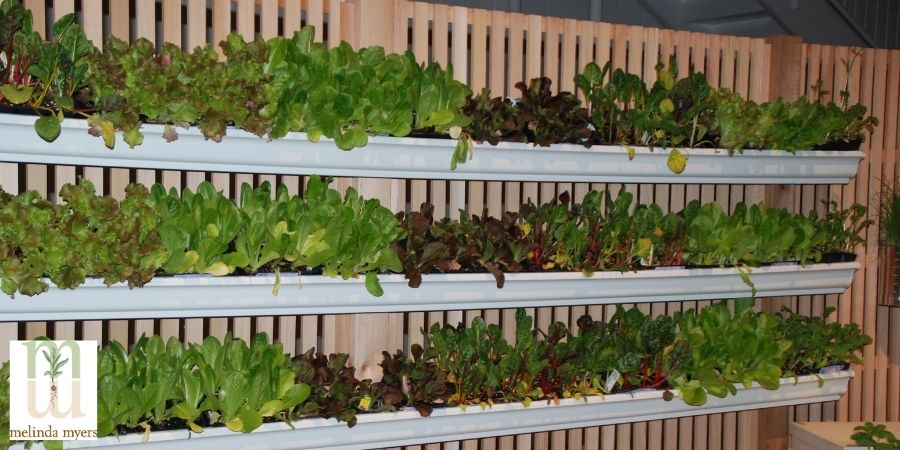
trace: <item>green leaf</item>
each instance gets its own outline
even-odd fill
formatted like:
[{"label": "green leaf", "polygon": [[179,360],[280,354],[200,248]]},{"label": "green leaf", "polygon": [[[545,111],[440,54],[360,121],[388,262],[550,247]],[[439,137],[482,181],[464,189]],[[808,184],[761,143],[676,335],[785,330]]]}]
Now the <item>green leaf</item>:
[{"label": "green leaf", "polygon": [[35,129],[38,135],[47,142],[53,142],[58,137],[61,132],[61,125],[59,120],[54,116],[40,116],[35,122]]},{"label": "green leaf", "polygon": [[292,408],[305,402],[306,402],[310,395],[311,389],[309,385],[304,383],[293,385],[283,397],[284,407],[287,408]]},{"label": "green leaf", "polygon": [[626,149],[628,156],[629,161],[634,159],[636,155],[636,151],[633,147],[626,145],[623,147]]},{"label": "green leaf", "polygon": [[671,172],[677,174],[681,174],[685,170],[686,164],[688,157],[677,149],[672,149],[668,157],[667,166]]},{"label": "green leaf", "polygon": [[379,280],[376,273],[372,271],[366,273],[365,278],[365,285],[370,294],[376,297],[381,297],[384,293]]},{"label": "green leaf", "polygon": [[75,25],[76,19],[75,14],[70,13],[63,16],[55,22],[52,26],[53,37],[57,41],[61,39],[71,26]]},{"label": "green leaf", "polygon": [[244,407],[237,418],[229,422],[228,428],[234,431],[239,431],[244,433],[248,433],[256,429],[262,425],[263,416],[258,412],[246,407]]},{"label": "green leaf", "polygon": [[33,92],[33,87],[29,85],[18,87],[11,84],[0,85],[0,94],[13,105],[17,105],[25,103],[31,99]]},{"label": "green leaf", "polygon": [[675,110],[675,106],[673,101],[670,98],[666,97],[668,98],[663,98],[660,102],[659,107],[662,112],[667,113],[671,113]]},{"label": "green leaf", "polygon": [[62,109],[67,110],[72,110],[74,107],[74,100],[69,96],[62,95],[60,96],[55,96],[54,100],[58,106]]},{"label": "green leaf", "polygon": [[127,145],[131,148],[135,148],[143,143],[144,136],[141,132],[139,127],[135,127],[128,130],[124,133],[124,140]]},{"label": "green leaf", "polygon": [[89,133],[95,136],[102,136],[105,146],[110,149],[113,149],[115,145],[115,128],[112,122],[103,118],[99,114],[95,114],[86,119],[89,126]]},{"label": "green leaf", "polygon": [[701,406],[707,402],[707,393],[705,389],[700,386],[698,382],[695,380],[687,384],[680,387],[679,389],[682,400],[687,404],[693,406]]},{"label": "green leaf", "polygon": [[274,399],[266,402],[261,406],[258,412],[262,417],[272,417],[279,412],[285,409],[285,406],[282,400],[278,399]]},{"label": "green leaf", "polygon": [[272,290],[272,295],[277,296],[279,293],[281,285],[281,279],[280,270],[276,268],[275,273],[275,281]]}]

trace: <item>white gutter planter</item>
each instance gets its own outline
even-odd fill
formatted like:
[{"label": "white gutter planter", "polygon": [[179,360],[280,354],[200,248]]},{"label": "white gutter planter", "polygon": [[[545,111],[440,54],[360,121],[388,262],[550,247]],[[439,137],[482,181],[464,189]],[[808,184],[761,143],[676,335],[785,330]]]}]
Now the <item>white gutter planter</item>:
[{"label": "white gutter planter", "polygon": [[748,150],[742,155],[729,156],[726,149],[686,149],[689,158],[686,170],[678,176],[667,169],[668,150],[637,147],[634,159],[630,161],[624,148],[619,146],[595,146],[589,149],[568,143],[539,148],[519,143],[502,143],[498,146],[476,145],[473,159],[453,170],[449,168],[455,140],[445,139],[370,137],[367,147],[343,152],[328,139],[316,144],[308,141],[304,133],[292,133],[284,138],[269,142],[247,132],[231,129],[220,144],[206,140],[197,128],[178,129],[179,139],[169,144],[161,137],[164,127],[160,125],[143,125],[144,144],[131,150],[119,137],[115,150],[108,150],[99,138],[89,135],[86,120],[65,119],[59,139],[50,144],[37,136],[33,127],[35,116],[0,114],[0,161],[29,163],[201,171],[399,178],[474,180],[658,183],[781,184],[847,184],[855,174],[863,153],[859,151],[801,151],[794,155],[778,150]]},{"label": "white gutter planter", "polygon": [[710,397],[705,406],[689,406],[678,398],[668,402],[662,399],[662,391],[639,391],[602,397],[589,397],[585,400],[565,399],[556,405],[536,401],[526,408],[521,403],[499,404],[487,409],[471,406],[464,411],[457,407],[436,408],[430,417],[421,417],[414,409],[397,412],[358,415],[358,424],[352,428],[333,419],[311,419],[294,422],[295,430],[282,423],[266,424],[250,434],[233,433],[223,428],[210,428],[197,435],[186,431],[150,432],[148,443],[142,443],[142,434],[103,438],[93,441],[68,441],[63,448],[112,447],[170,450],[181,449],[362,449],[399,446],[576,428],[654,420],[838,400],[845,393],[853,372],[848,370],[819,376],[823,382],[816,376],[782,379],[780,389],[772,391],[766,390],[754,383],[750,390],[739,386],[737,395],[724,398]]},{"label": "white gutter planter", "polygon": [[[385,293],[382,297],[374,297],[365,289],[363,278],[346,280],[322,276],[282,274],[279,295],[272,295],[275,275],[220,277],[193,275],[178,277],[157,277],[142,288],[129,289],[125,283],[107,287],[98,279],[91,279],[76,289],[64,290],[53,287],[47,292],[34,297],[18,295],[13,299],[0,299],[0,321],[29,321],[288,315],[448,310],[580,305],[715,299],[749,297],[752,291],[741,279],[736,268],[649,270],[635,272],[597,272],[591,278],[575,272],[523,273],[506,274],[505,286],[500,290],[490,274],[425,274],[420,288],[409,288],[403,275],[383,275],[379,277]],[[859,263],[771,266],[752,269],[750,276],[756,287],[758,297],[843,293],[848,288]]]}]

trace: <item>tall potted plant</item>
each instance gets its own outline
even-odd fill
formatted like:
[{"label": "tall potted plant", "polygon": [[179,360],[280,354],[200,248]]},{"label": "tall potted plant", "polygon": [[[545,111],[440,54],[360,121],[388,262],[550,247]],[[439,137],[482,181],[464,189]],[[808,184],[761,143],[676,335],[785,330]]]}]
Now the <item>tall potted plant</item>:
[{"label": "tall potted plant", "polygon": [[886,183],[882,189],[882,194],[879,211],[881,234],[880,250],[881,276],[879,277],[880,297],[883,304],[900,306],[900,186],[896,182],[892,185]]}]

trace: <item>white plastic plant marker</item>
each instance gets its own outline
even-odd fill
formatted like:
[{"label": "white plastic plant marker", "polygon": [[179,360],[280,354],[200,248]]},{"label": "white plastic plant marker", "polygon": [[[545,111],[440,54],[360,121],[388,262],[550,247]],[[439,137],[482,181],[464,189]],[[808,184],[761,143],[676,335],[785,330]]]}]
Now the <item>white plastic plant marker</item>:
[{"label": "white plastic plant marker", "polygon": [[467,180],[545,181],[639,183],[799,184],[847,184],[855,174],[863,153],[859,151],[801,151],[793,155],[781,150],[750,151],[733,156],[723,149],[679,149],[689,155],[687,168],[678,176],[666,167],[670,150],[635,147],[634,159],[629,160],[629,153],[623,146],[596,146],[589,148],[569,143],[542,147],[519,143],[484,144],[475,146],[474,157],[454,170],[449,168],[456,141],[449,139],[370,137],[367,147],[341,152],[331,140],[323,139],[318,143],[309,142],[304,133],[292,133],[281,139],[269,141],[243,131],[230,129],[220,144],[206,140],[197,128],[177,129],[179,139],[169,144],[162,137],[164,127],[160,125],[143,125],[145,139],[141,146],[130,150],[118,135],[115,150],[106,149],[101,139],[88,134],[86,120],[66,119],[62,124],[62,133],[56,141],[49,143],[37,136],[33,128],[35,116],[0,114],[0,161],[32,163],[198,171],[403,178]]},{"label": "white plastic plant marker", "polygon": [[[589,278],[579,272],[507,273],[504,288],[498,289],[491,274],[425,274],[420,288],[409,288],[403,275],[383,275],[379,277],[384,293],[383,297],[374,297],[365,289],[363,277],[348,280],[315,275],[282,274],[280,292],[273,296],[274,275],[219,277],[200,275],[155,278],[142,288],[129,289],[124,283],[106,287],[100,279],[90,279],[82,286],[67,291],[52,286],[48,292],[32,297],[18,295],[13,299],[0,299],[0,321],[25,321],[247,316],[453,310],[580,305],[738,298],[751,296],[751,289],[741,278],[736,268],[707,268],[701,269],[649,270],[635,272],[598,272]],[[760,297],[843,293],[847,288],[860,264],[853,262],[828,264],[773,266],[752,269],[750,276]]]}]

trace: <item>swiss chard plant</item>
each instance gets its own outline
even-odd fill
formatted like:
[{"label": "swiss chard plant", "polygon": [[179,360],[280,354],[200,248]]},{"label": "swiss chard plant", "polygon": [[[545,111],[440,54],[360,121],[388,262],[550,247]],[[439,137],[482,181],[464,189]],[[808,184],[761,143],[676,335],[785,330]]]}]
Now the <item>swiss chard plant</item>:
[{"label": "swiss chard plant", "polygon": [[433,352],[436,368],[447,373],[447,380],[452,388],[448,401],[465,409],[467,405],[480,405],[484,407],[492,404],[500,391],[501,383],[507,378],[514,360],[508,357],[511,351],[510,345],[502,336],[502,332],[499,326],[495,324],[487,325],[481,317],[476,317],[468,328],[461,324],[457,328],[434,324],[429,331],[428,338],[432,346],[426,352]]},{"label": "swiss chard plant", "polygon": [[0,104],[21,105],[31,109],[39,115],[35,123],[36,134],[48,141],[56,140],[61,131],[61,124],[64,112],[81,113],[79,106],[87,101],[85,89],[87,85],[88,59],[97,50],[86,37],[83,29],[78,25],[74,14],[67,14],[57,20],[51,27],[52,40],[45,42],[33,28],[31,12],[24,9],[19,0],[5,0],[0,3]]},{"label": "swiss chard plant", "polygon": [[863,446],[867,449],[878,450],[895,450],[900,447],[900,439],[888,430],[884,424],[875,424],[871,422],[867,422],[854,428],[854,432],[851,436],[856,445]]},{"label": "swiss chard plant", "polygon": [[822,316],[812,317],[796,314],[784,307],[781,313],[783,338],[793,343],[788,350],[784,366],[786,374],[809,373],[819,368],[835,365],[852,364],[861,364],[862,361],[857,353],[861,348],[872,343],[871,338],[863,333],[859,326],[854,323],[843,324],[838,322],[827,322],[826,318],[835,312],[835,308],[828,307]]}]

